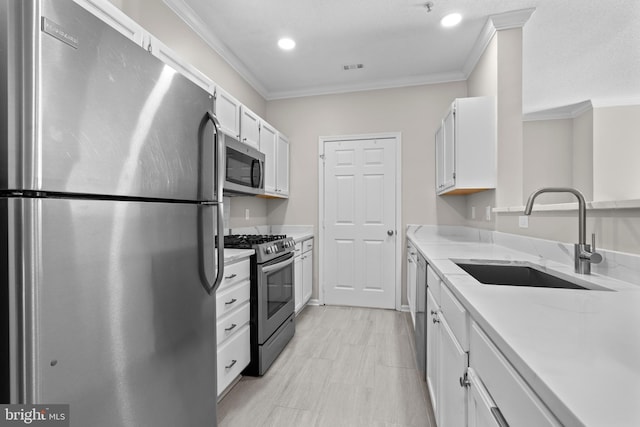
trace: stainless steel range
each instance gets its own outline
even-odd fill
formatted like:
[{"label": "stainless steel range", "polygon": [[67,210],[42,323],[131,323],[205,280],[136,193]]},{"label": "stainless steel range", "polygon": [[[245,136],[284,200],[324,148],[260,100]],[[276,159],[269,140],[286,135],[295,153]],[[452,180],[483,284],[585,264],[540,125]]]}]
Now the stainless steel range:
[{"label": "stainless steel range", "polygon": [[295,330],[294,317],[294,252],[295,244],[294,240],[283,235],[231,235],[225,237],[225,248],[249,248],[255,250],[255,254],[251,258],[251,322],[250,326],[251,344],[251,362],[242,374],[249,375],[263,375],[294,335]]}]

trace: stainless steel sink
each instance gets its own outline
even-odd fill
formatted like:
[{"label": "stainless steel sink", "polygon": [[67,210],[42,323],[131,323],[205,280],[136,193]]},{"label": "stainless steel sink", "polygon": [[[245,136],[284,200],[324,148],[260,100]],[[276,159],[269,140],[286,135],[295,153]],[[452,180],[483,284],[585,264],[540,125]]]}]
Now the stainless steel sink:
[{"label": "stainless steel sink", "polygon": [[461,268],[473,277],[483,284],[514,286],[520,286],[552,288],[591,290],[588,288],[525,265],[484,264],[460,263],[455,263]]}]

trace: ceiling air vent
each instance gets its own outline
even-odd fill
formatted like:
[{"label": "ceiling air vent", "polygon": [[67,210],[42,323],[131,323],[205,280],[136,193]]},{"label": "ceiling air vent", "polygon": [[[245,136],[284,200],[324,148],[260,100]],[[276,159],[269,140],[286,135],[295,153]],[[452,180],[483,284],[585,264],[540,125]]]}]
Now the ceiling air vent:
[{"label": "ceiling air vent", "polygon": [[348,65],[343,65],[343,70],[347,71],[350,70],[361,69],[365,66],[362,64],[352,64]]}]

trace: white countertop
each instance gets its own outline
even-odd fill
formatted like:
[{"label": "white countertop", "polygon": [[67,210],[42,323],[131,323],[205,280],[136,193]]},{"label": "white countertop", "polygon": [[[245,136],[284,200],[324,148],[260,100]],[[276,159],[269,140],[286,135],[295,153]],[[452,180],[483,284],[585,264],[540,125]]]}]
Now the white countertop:
[{"label": "white countertop", "polygon": [[224,256],[225,264],[230,264],[241,260],[249,257],[256,252],[252,249],[238,249],[224,248]]},{"label": "white countertop", "polygon": [[[607,426],[640,426],[640,282],[632,284],[598,275],[582,276],[573,273],[573,267],[493,243],[485,243],[463,236],[423,236],[410,232],[406,235],[416,246],[482,328],[525,380],[564,425]],[[467,259],[513,261],[528,261],[560,272],[567,276],[577,277],[616,291],[533,288],[483,285],[460,269],[451,259]]]}]

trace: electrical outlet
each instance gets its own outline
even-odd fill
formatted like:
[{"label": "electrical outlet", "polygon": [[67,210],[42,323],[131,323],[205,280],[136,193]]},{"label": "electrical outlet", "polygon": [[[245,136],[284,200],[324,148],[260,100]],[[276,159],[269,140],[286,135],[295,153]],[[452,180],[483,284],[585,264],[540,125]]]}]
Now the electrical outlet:
[{"label": "electrical outlet", "polygon": [[250,211],[247,207],[245,210],[245,220],[249,220],[250,218]]},{"label": "electrical outlet", "polygon": [[520,228],[528,228],[529,224],[529,217],[526,215],[521,215],[523,216],[519,216],[518,224]]},{"label": "electrical outlet", "polygon": [[476,219],[476,210],[475,206],[472,206],[471,209],[471,219]]},{"label": "electrical outlet", "polygon": [[485,212],[485,219],[486,221],[490,221],[491,219],[491,206],[487,206]]}]

